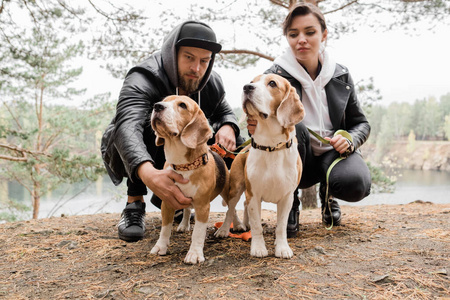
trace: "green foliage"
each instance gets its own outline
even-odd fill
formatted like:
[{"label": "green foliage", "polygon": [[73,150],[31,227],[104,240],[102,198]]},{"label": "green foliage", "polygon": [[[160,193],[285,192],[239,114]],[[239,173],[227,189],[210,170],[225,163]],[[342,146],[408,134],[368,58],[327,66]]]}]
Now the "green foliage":
[{"label": "green foliage", "polygon": [[373,78],[371,77],[367,80],[362,80],[356,83],[356,92],[358,96],[358,100],[359,100],[362,107],[364,107],[365,111],[369,111],[374,104],[382,99],[382,97],[380,94],[380,90],[376,88],[373,82]]},{"label": "green foliage", "polygon": [[382,169],[378,167],[373,165],[372,163],[368,162],[367,164],[371,173],[372,179],[372,192],[376,193],[381,192],[393,192],[395,191],[395,187],[396,179],[395,177],[388,176]]},{"label": "green foliage", "polygon": [[372,193],[385,193],[389,192],[393,193],[395,191],[395,187],[396,179],[392,177],[387,176],[385,172],[380,168],[368,162],[367,164],[369,168],[371,174],[372,180],[372,185],[371,189]]},{"label": "green foliage", "polygon": [[432,97],[425,100],[416,100],[413,104],[407,103],[392,103],[387,107],[380,105],[372,105],[367,116],[371,125],[371,142],[376,141],[377,145],[377,150],[382,150],[392,140],[406,139],[412,130],[418,140],[441,140],[448,139],[448,135],[446,135],[446,117],[450,115],[450,95],[448,94],[441,97],[440,102]]},{"label": "green foliage", "polygon": [[[0,168],[2,172],[2,180],[13,180],[17,181],[35,196],[40,197],[66,183],[74,183],[87,179],[94,181],[105,172],[99,151],[100,134],[110,119],[100,117],[112,112],[114,108],[112,103],[108,102],[92,107],[92,101],[88,101],[79,108],[61,105],[55,106],[43,106],[47,116],[43,119],[44,127],[40,134],[35,130],[37,120],[33,116],[33,106],[28,103],[10,104],[10,108],[13,113],[20,116],[17,121],[21,124],[21,134],[9,134],[6,130],[5,135],[9,145],[20,145],[24,152],[6,150],[0,146],[0,154],[16,157],[26,156],[26,161],[16,161],[0,160]],[[33,147],[37,142],[38,136],[40,136],[41,144],[46,146],[40,150]],[[7,120],[12,126],[16,125],[11,115]],[[27,139],[22,139],[23,135],[27,135]],[[36,190],[36,185],[43,188]],[[3,106],[0,110],[3,115]],[[105,94],[103,100],[107,99]]]},{"label": "green foliage", "polygon": [[416,135],[415,135],[413,130],[411,130],[409,136],[408,134],[408,139],[407,152],[409,153],[413,153],[415,151],[416,147]]},{"label": "green foliage", "polygon": [[38,216],[40,197],[64,183],[78,182],[84,179],[94,180],[105,171],[99,151],[99,135],[110,119],[101,117],[111,113],[113,107],[108,101],[109,95],[100,95],[76,107],[67,106],[69,100],[83,93],[85,89],[78,89],[71,86],[82,72],[82,67],[71,67],[71,61],[84,53],[84,44],[81,40],[65,37],[61,28],[67,29],[70,22],[66,19],[67,10],[49,9],[36,15],[34,26],[29,30],[20,29],[20,35],[8,35],[10,29],[2,32],[2,48],[0,80],[2,105],[0,107],[0,160],[1,180],[18,181],[32,195],[33,211],[33,218]]},{"label": "green foliage", "polygon": [[450,114],[445,116],[444,130],[445,138],[448,140],[450,140]]},{"label": "green foliage", "polygon": [[5,209],[0,210],[0,221],[4,221],[9,222],[17,221],[23,219],[26,214],[30,211],[30,207],[22,203],[8,199],[5,200],[0,202]]}]

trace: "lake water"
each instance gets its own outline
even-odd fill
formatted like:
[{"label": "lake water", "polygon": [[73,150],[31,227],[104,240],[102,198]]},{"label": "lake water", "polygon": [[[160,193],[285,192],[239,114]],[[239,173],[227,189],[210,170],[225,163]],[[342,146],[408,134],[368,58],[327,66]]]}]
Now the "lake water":
[{"label": "lake water", "polygon": [[[341,205],[349,205],[353,206],[391,204],[406,204],[418,200],[427,201],[435,203],[450,203],[450,172],[408,170],[396,171],[400,175],[397,180],[395,193],[376,193],[370,195],[358,203],[350,203],[343,201],[339,201]],[[106,176],[102,183],[101,189],[93,183],[83,191],[81,187],[78,188],[79,195],[68,201],[69,197],[74,197],[66,195],[61,198],[61,195],[51,197],[42,201],[39,217],[44,218],[52,215],[59,216],[62,214],[71,215],[103,213],[120,213],[125,206],[126,192],[126,184],[122,183],[119,187],[115,187],[109,180]],[[222,206],[222,199],[219,197],[212,201],[211,211],[216,212],[225,212],[227,208]],[[145,197],[148,212],[159,211],[149,201],[151,192]],[[275,210],[276,205],[268,203],[263,203],[263,208]],[[238,205],[237,210],[243,210],[243,197]],[[60,199],[59,208],[55,209],[58,199]],[[68,202],[62,205],[61,203],[66,201]]]}]

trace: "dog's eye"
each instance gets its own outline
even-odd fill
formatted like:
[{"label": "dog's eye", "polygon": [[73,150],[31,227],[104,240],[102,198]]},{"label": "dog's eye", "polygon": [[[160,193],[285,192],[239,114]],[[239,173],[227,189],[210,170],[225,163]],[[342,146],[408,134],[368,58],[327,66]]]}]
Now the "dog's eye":
[{"label": "dog's eye", "polygon": [[271,87],[276,87],[277,86],[276,82],[272,80],[273,81],[271,81],[267,84]]},{"label": "dog's eye", "polygon": [[181,102],[179,103],[179,107],[181,107],[183,109],[187,109],[187,107],[185,103]]}]

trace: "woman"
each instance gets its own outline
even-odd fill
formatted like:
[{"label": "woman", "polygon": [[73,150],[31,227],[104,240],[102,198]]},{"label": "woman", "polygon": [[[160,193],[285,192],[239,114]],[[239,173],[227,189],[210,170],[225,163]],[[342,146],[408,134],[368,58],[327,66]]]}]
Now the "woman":
[{"label": "woman", "polygon": [[[298,147],[304,166],[302,177],[299,188],[304,189],[320,183],[319,194],[322,206],[322,222],[327,226],[339,225],[341,221],[341,214],[339,205],[333,197],[350,202],[360,201],[370,193],[371,180],[370,173],[358,149],[368,138],[370,131],[370,127],[357,99],[353,82],[347,68],[334,62],[332,58],[324,46],[328,33],[325,20],[321,12],[316,6],[306,3],[299,3],[291,9],[283,24],[283,32],[288,42],[289,46],[283,54],[274,60],[274,65],[265,73],[273,73],[283,76],[297,89],[305,109],[305,117],[303,121],[296,125]],[[296,191],[292,209],[290,213],[287,231],[289,237],[296,236],[299,229],[299,207],[300,203]],[[251,135],[254,131],[256,121],[248,120],[248,129]],[[328,177],[327,172],[335,160],[341,156],[347,158],[340,161],[332,167]],[[319,139],[309,133],[308,128],[317,134]]]}]

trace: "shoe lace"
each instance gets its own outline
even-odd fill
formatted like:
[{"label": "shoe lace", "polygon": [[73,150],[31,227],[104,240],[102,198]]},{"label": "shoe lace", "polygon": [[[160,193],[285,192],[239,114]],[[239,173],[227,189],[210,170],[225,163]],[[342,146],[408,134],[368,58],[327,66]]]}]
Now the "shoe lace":
[{"label": "shoe lace", "polygon": [[127,227],[132,226],[136,226],[143,227],[144,213],[140,210],[135,210],[129,209],[124,211],[124,217],[126,221]]}]

